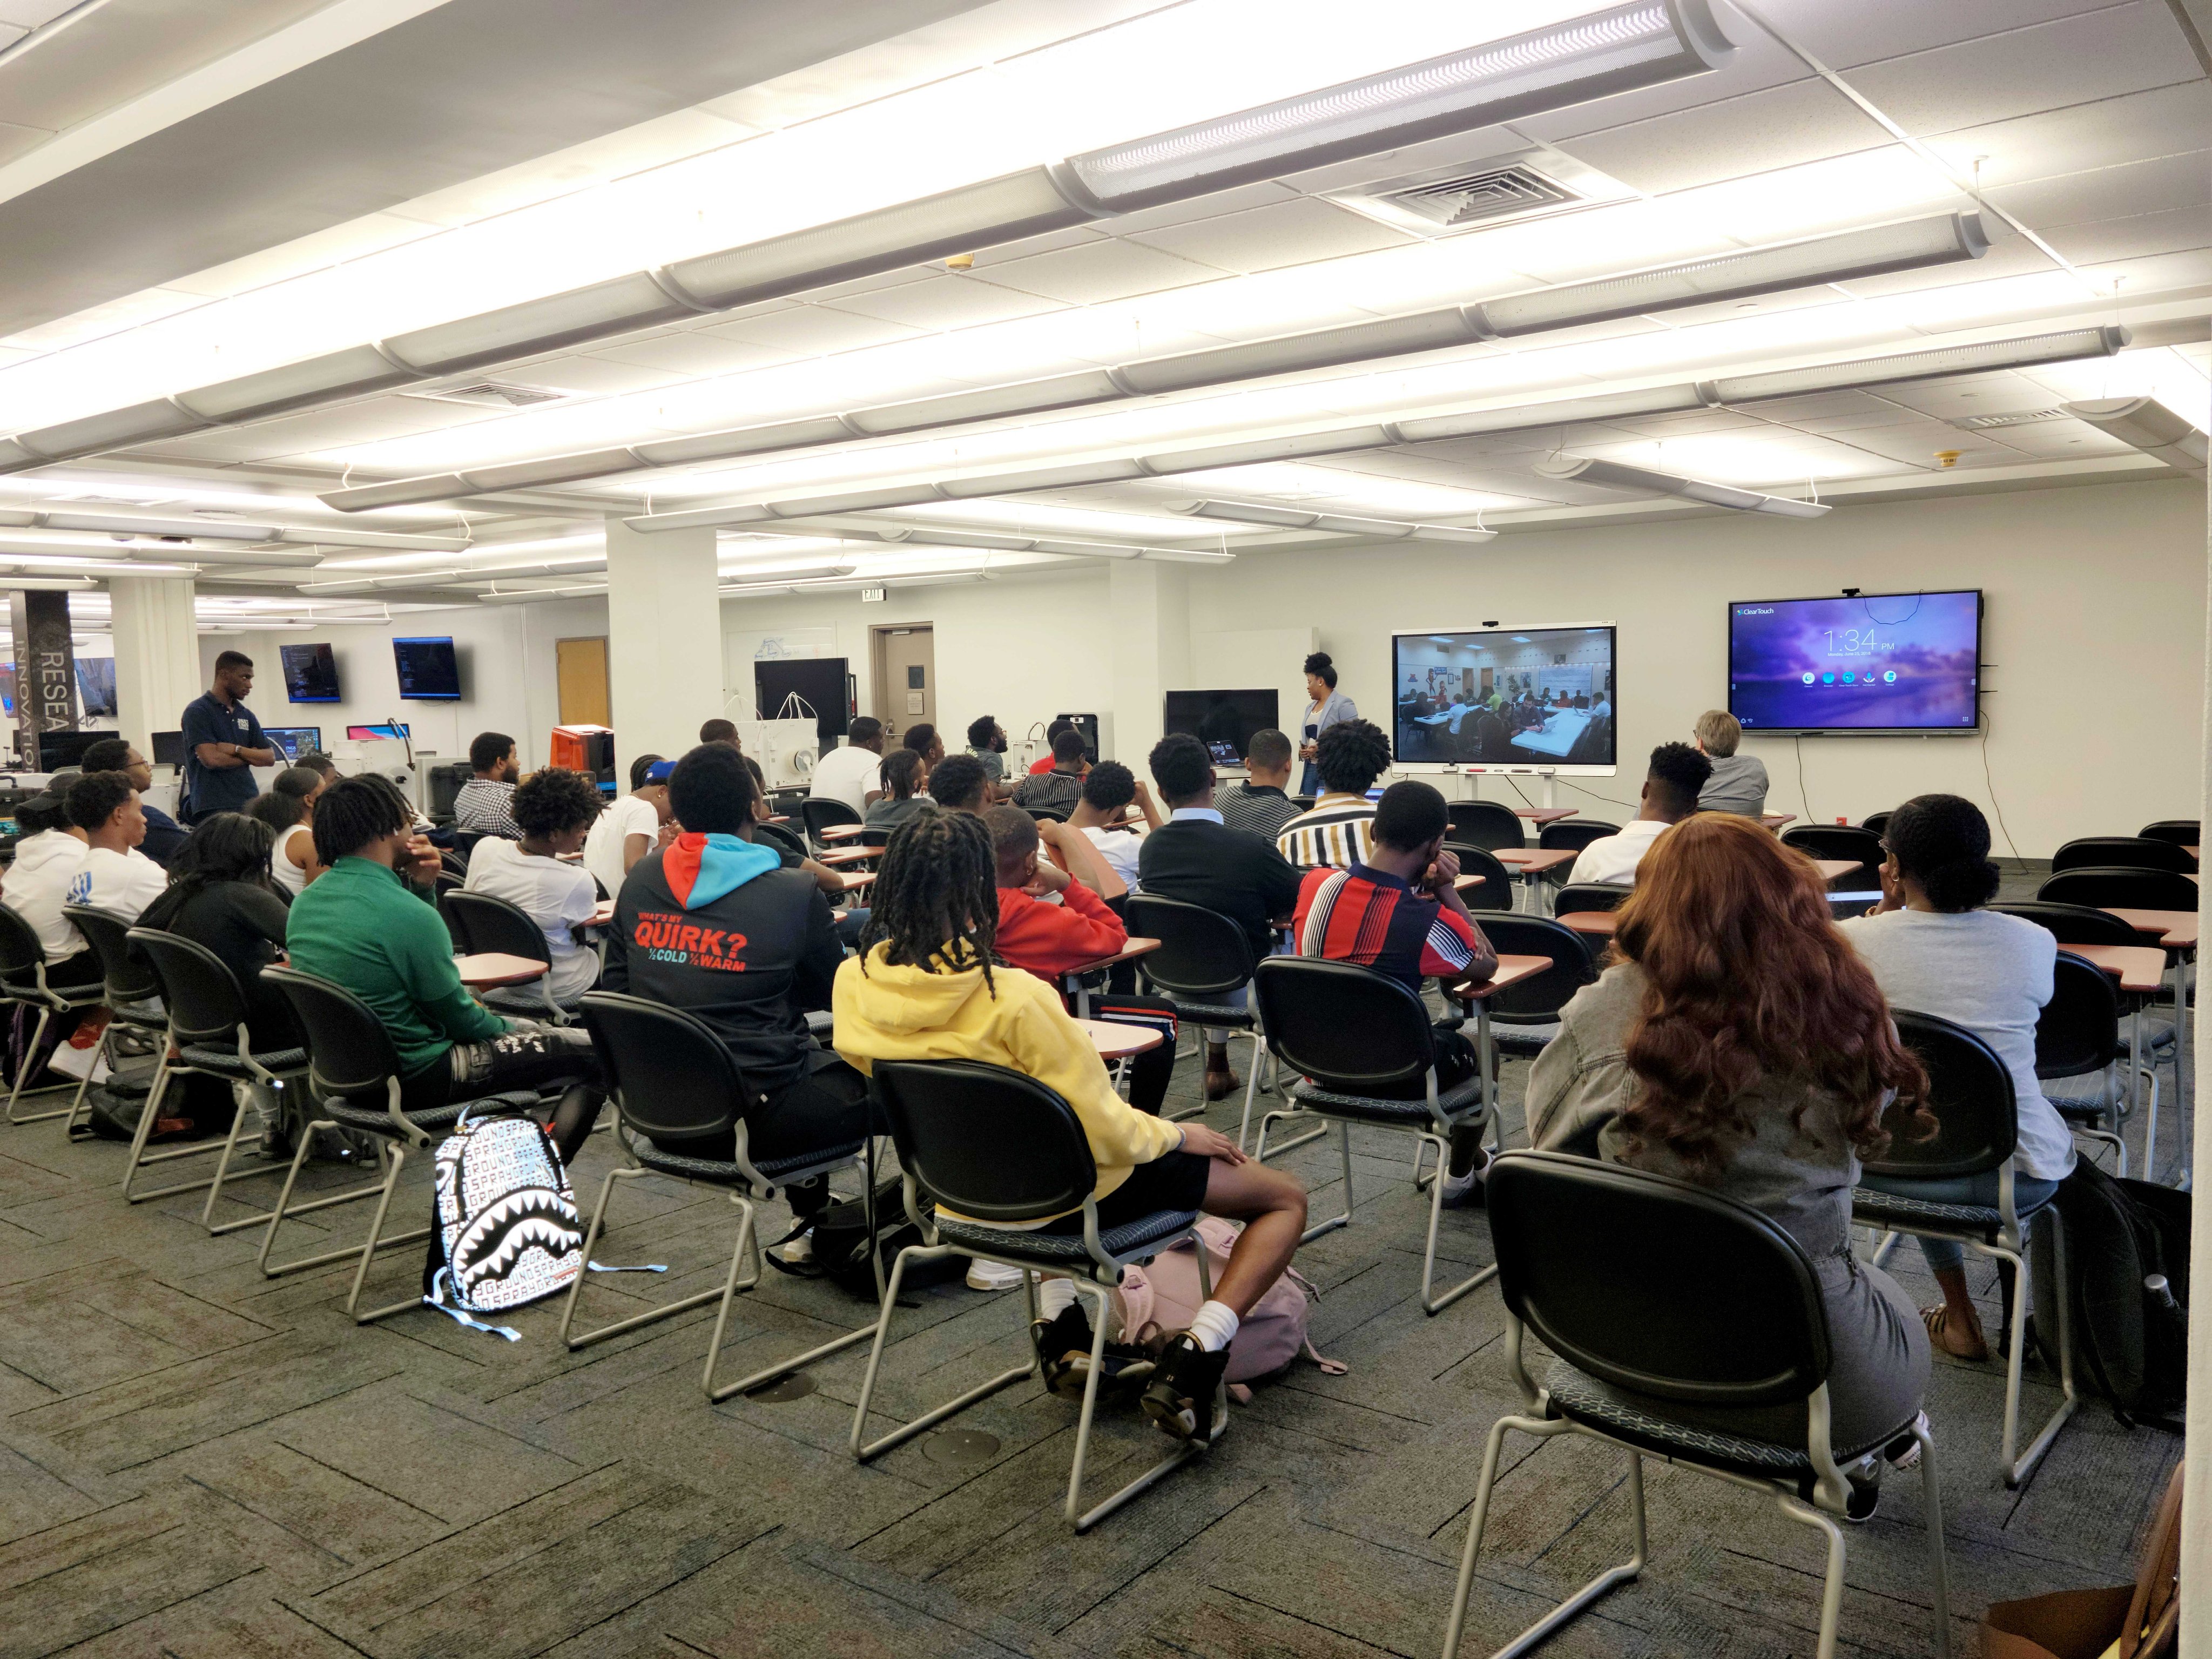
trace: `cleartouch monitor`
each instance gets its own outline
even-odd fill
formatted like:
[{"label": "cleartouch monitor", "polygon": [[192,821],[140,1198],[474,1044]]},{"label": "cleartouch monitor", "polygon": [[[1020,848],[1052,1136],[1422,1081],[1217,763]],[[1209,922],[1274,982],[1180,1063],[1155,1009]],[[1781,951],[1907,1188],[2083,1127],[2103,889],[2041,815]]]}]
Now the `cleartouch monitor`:
[{"label": "cleartouch monitor", "polygon": [[1982,595],[1978,589],[1945,592],[1737,602],[1729,605],[1729,708],[1749,733],[1784,735],[1965,735],[1977,732]]},{"label": "cleartouch monitor", "polygon": [[283,644],[279,648],[288,698],[294,703],[337,702],[341,700],[340,683],[331,646],[326,643]]},{"label": "cleartouch monitor", "polygon": [[1163,731],[1167,733],[1188,733],[1204,742],[1215,765],[1242,765],[1253,732],[1264,729],[1279,729],[1279,693],[1271,690],[1169,690],[1164,694]]},{"label": "cleartouch monitor", "polygon": [[1617,764],[1616,627],[1610,623],[1503,625],[1486,623],[1475,627],[1400,631],[1392,635],[1393,748],[1400,770],[1451,771],[1468,767],[1535,769],[1566,774],[1609,775]]},{"label": "cleartouch monitor", "polygon": [[393,640],[399,696],[404,700],[459,701],[461,696],[458,664],[451,636],[398,637]]}]

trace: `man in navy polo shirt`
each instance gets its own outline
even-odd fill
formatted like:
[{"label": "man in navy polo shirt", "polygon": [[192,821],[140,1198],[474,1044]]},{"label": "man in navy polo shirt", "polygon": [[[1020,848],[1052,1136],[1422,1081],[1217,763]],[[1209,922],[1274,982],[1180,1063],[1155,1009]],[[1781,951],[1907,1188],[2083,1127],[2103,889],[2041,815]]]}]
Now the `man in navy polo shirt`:
[{"label": "man in navy polo shirt", "polygon": [[225,650],[216,659],[212,690],[186,706],[180,720],[186,754],[185,778],[179,807],[185,823],[191,823],[214,812],[243,810],[258,793],[250,768],[275,765],[276,757],[255,715],[243,704],[253,684],[253,662],[240,653]]}]

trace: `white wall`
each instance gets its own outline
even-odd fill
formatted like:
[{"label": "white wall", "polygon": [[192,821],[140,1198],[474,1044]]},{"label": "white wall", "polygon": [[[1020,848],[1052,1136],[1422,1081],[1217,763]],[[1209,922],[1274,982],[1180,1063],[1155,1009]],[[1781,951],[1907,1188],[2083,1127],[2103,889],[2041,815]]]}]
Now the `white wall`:
[{"label": "white wall", "polygon": [[[1389,635],[1395,628],[1462,626],[1490,617],[1519,623],[1610,619],[1620,623],[1620,775],[1560,784],[1560,799],[1596,816],[1635,799],[1639,757],[1661,741],[1686,738],[1699,711],[1724,705],[1727,601],[1832,593],[1848,585],[1873,592],[1980,586],[1985,590],[1984,702],[1988,747],[1971,738],[1747,739],[1773,779],[1770,805],[1816,823],[1859,817],[1923,791],[1955,792],[1989,807],[1993,792],[2019,856],[2042,859],[2075,836],[2132,832],[2151,819],[2197,815],[2205,595],[2205,490],[2197,480],[2177,480],[1849,507],[1811,523],[1729,515],[1631,526],[1516,532],[1472,550],[1395,545],[1244,555],[1232,566],[1193,572],[1193,629],[1317,623],[1347,692],[1370,718],[1389,712]],[[1501,783],[1485,791],[1513,800]]]}]

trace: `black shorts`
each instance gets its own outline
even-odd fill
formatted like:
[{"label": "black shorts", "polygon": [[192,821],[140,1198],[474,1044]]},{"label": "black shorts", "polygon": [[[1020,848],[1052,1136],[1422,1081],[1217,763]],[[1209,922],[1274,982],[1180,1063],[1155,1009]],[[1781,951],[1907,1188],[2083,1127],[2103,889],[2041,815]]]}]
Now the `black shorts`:
[{"label": "black shorts", "polygon": [[[1097,1204],[1098,1226],[1102,1233],[1163,1211],[1196,1212],[1202,1208],[1213,1159],[1176,1149],[1149,1162],[1136,1165],[1121,1186]],[[1081,1236],[1084,1220],[1080,1210],[1047,1224],[1041,1231]]]}]

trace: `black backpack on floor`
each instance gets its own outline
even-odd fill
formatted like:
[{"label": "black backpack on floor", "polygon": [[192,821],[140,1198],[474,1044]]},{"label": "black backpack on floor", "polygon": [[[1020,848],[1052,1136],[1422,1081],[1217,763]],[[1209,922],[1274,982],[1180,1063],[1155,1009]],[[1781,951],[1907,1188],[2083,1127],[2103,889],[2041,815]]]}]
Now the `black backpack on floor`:
[{"label": "black backpack on floor", "polygon": [[[811,1261],[796,1264],[785,1262],[772,1252],[766,1256],[769,1264],[794,1277],[829,1279],[848,1291],[872,1302],[878,1297],[876,1273],[869,1254],[867,1206],[863,1198],[833,1200],[820,1213],[813,1226]],[[902,1249],[924,1243],[922,1235],[906,1215],[901,1179],[894,1176],[879,1183],[875,1196],[878,1248],[886,1284],[892,1264]],[[902,1282],[902,1291],[929,1287],[962,1275],[969,1258],[957,1255],[938,1261],[911,1263]],[[926,1212],[932,1201],[925,1192],[917,1198]]]},{"label": "black backpack on floor", "polygon": [[[2069,1283],[2063,1286],[2082,1385],[2112,1402],[2117,1419],[2130,1427],[2143,1421],[2179,1432],[2185,1391],[2190,1272],[2191,1194],[2170,1188],[2109,1176],[2084,1158],[2060,1186],[2053,1202],[2064,1225]],[[2040,1310],[2056,1310],[2058,1295],[2051,1230],[2031,1227],[2029,1254],[2034,1304]],[[2032,1325],[2045,1364],[2056,1370],[2055,1317]]]}]

